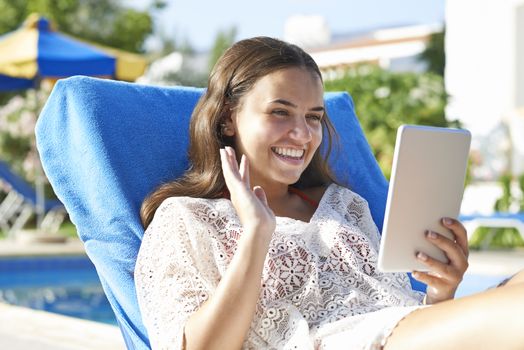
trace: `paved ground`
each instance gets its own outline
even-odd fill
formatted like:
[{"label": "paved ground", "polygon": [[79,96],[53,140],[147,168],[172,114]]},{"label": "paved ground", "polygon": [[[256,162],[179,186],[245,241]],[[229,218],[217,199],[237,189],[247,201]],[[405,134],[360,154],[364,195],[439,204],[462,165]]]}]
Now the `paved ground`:
[{"label": "paved ground", "polygon": [[517,249],[513,250],[478,251],[471,251],[469,259],[469,266],[468,273],[484,275],[510,275],[524,269],[524,249]]},{"label": "paved ground", "polygon": [[[126,349],[118,328],[113,326],[24,308],[0,304],[0,349],[29,349],[52,350],[79,349],[85,350]],[[472,251],[469,258],[470,264],[468,274],[505,276],[510,275],[524,268],[524,249],[507,251]],[[5,241],[0,241],[0,257],[11,256],[42,255],[73,255],[84,254],[83,244],[78,239],[70,239],[64,243],[20,243]]]},{"label": "paved ground", "polygon": [[6,240],[0,240],[0,257],[23,256],[32,256],[55,255],[74,255],[85,254],[83,243],[78,239],[69,239],[62,243],[26,242],[22,242]]},{"label": "paved ground", "polygon": [[126,349],[120,331],[117,327],[46,312],[29,309],[0,303],[0,349],[31,350],[35,349],[42,350],[115,350]]}]

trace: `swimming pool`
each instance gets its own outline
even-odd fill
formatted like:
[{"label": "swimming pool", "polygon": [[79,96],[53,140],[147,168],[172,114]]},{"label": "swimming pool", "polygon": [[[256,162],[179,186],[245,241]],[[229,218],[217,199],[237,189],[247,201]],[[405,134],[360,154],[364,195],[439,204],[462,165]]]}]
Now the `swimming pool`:
[{"label": "swimming pool", "polygon": [[489,288],[497,286],[501,282],[508,276],[488,275],[475,274],[465,273],[463,280],[459,286],[455,295],[456,298],[461,297],[473,294],[477,292],[483,291]]},{"label": "swimming pool", "polygon": [[116,325],[117,323],[109,303],[103,291],[94,266],[86,256],[66,256],[64,257],[34,257],[0,258],[0,302],[27,307],[109,324]]},{"label": "swimming pool", "polygon": [[[117,325],[113,312],[100,284],[95,268],[88,258],[84,256],[70,256],[66,257],[40,257],[0,258],[0,302],[32,308],[113,325]],[[469,295],[496,285],[503,280],[505,276],[466,274],[463,281],[457,290],[456,297]]]}]

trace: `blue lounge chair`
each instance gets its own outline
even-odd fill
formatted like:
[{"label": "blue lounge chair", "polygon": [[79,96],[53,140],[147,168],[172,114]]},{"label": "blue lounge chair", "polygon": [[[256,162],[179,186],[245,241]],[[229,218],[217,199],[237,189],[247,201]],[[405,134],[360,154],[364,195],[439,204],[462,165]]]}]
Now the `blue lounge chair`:
[{"label": "blue lounge chair", "polygon": [[[6,196],[0,205],[0,228],[6,233],[8,238],[13,238],[19,230],[23,228],[32,215],[37,214],[37,193],[25,180],[11,170],[8,164],[0,160],[0,182],[2,182],[4,188],[8,188]],[[46,200],[44,203],[43,212],[44,216],[41,224],[39,228],[42,232],[51,233],[56,233],[66,214],[65,208],[59,200]]]},{"label": "blue lounge chair", "polygon": [[488,215],[484,214],[475,214],[461,215],[459,218],[463,223],[467,230],[468,234],[468,239],[471,239],[476,229],[481,227],[500,228],[515,228],[519,233],[524,241],[524,212],[515,213],[496,212]]},{"label": "blue lounge chair", "polygon": [[[164,88],[147,86],[83,77],[74,77],[58,81],[40,116],[36,128],[37,144],[45,171],[56,193],[65,205],[89,256],[96,267],[103,287],[115,313],[128,348],[133,349],[147,349],[149,345],[148,337],[140,316],[133,279],[135,261],[144,231],[139,221],[139,209],[145,196],[161,183],[182,174],[187,167],[188,123],[192,110],[204,90],[184,87]],[[377,226],[382,227],[388,185],[369,147],[354,111],[352,100],[347,93],[327,93],[325,97],[327,110],[341,138],[340,147],[335,149],[331,164],[340,181],[367,199]],[[425,287],[412,280],[412,285],[420,290]]]}]

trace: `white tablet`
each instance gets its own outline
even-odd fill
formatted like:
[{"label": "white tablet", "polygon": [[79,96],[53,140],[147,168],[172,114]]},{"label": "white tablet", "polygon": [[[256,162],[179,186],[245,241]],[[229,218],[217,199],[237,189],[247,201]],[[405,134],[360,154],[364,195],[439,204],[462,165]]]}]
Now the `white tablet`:
[{"label": "white tablet", "polygon": [[447,258],[444,253],[425,238],[425,230],[432,230],[452,238],[451,232],[441,225],[441,218],[445,217],[458,218],[464,189],[465,179],[471,136],[468,130],[408,125],[403,125],[398,129],[382,234],[378,264],[379,271],[388,272],[428,271],[427,267],[416,259],[416,253],[421,251],[440,261],[447,262]]}]

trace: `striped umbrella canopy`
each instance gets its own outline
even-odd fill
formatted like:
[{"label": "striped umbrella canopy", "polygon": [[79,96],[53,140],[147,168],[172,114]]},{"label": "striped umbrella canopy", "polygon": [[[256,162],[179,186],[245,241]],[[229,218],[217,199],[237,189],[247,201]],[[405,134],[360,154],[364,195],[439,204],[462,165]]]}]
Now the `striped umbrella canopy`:
[{"label": "striped umbrella canopy", "polygon": [[53,24],[44,17],[32,13],[18,30],[0,36],[0,90],[13,90],[31,87],[41,79],[47,78],[56,79],[77,75],[84,75],[114,78],[120,80],[133,81],[144,73],[146,66],[146,60],[138,55],[115,49],[88,43],[56,31]]},{"label": "striped umbrella canopy", "polygon": [[31,88],[33,88],[35,84],[35,81],[31,79],[16,78],[7,76],[0,74],[0,91],[23,90]]}]

